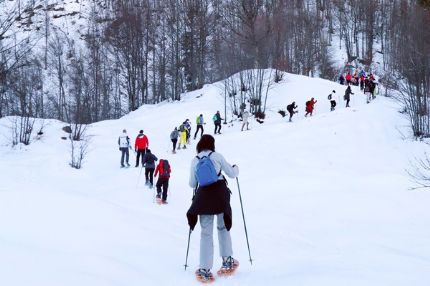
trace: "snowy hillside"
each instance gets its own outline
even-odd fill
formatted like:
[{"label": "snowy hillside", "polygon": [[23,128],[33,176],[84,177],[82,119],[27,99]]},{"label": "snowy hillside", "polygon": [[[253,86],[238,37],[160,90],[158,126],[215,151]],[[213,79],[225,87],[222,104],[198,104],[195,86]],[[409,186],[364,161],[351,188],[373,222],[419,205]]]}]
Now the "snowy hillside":
[{"label": "snowy hillside", "polygon": [[[237,164],[240,169],[239,179],[254,265],[249,264],[236,180],[228,180],[232,192],[233,224],[232,233],[234,256],[242,263],[234,277],[217,279],[216,285],[304,285],[333,286],[430,285],[429,206],[430,193],[425,191],[410,191],[412,184],[405,170],[415,156],[421,156],[425,145],[402,138],[407,132],[407,123],[399,112],[396,104],[388,99],[379,97],[370,104],[366,104],[364,95],[355,89],[350,109],[345,109],[342,97],[345,87],[332,82],[288,74],[282,83],[275,85],[269,98],[266,122],[262,124],[252,121],[250,131],[240,132],[241,123],[221,127],[222,135],[216,135],[216,149],[232,164]],[[89,131],[92,136],[91,149],[81,170],[69,168],[68,142],[61,140],[63,123],[49,120],[42,138],[27,147],[12,149],[8,146],[9,118],[0,119],[0,175],[0,285],[64,286],[149,285],[196,285],[193,272],[198,266],[199,244],[199,225],[192,234],[188,270],[184,271],[188,227],[185,215],[191,201],[192,191],[188,186],[189,166],[195,154],[196,141],[192,141],[190,148],[171,155],[169,135],[171,130],[188,117],[194,124],[197,115],[202,113],[206,119],[205,132],[212,134],[211,116],[218,110],[223,111],[223,88],[217,83],[187,94],[181,102],[147,105],[118,120],[104,121],[92,125]],[[141,128],[149,137],[150,148],[155,155],[169,160],[172,167],[168,205],[161,206],[153,203],[154,192],[145,187],[140,168],[134,168],[134,155],[130,157],[131,168],[120,169],[117,138],[124,127],[133,140]],[[299,112],[290,124],[276,112],[294,100],[299,106]],[[318,100],[313,117],[304,118],[304,104],[311,96]],[[338,98],[338,108],[332,113],[326,96],[334,89]],[[214,265],[221,265],[220,257],[215,256]],[[218,251],[215,238],[215,255]]]}]

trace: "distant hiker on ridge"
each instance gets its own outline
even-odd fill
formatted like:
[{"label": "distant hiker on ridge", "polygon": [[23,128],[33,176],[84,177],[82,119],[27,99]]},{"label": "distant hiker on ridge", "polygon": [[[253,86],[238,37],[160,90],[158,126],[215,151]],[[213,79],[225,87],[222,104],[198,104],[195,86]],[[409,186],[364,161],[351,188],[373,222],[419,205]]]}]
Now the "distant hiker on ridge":
[{"label": "distant hiker on ridge", "polygon": [[124,163],[124,159],[127,166],[128,167],[130,166],[129,161],[129,148],[131,147],[130,144],[130,138],[128,137],[126,129],[124,129],[118,139],[119,150],[121,151],[121,168],[123,168],[125,167]]},{"label": "distant hiker on ridge", "polygon": [[246,130],[249,130],[249,124],[248,120],[250,115],[248,111],[246,110],[244,110],[242,114],[242,118],[243,122],[241,130],[242,132],[245,126],[246,126]]},{"label": "distant hiker on ridge", "polygon": [[352,79],[352,75],[350,73],[349,71],[345,77],[347,85],[351,84]]},{"label": "distant hiker on ridge", "polygon": [[346,100],[346,107],[350,107],[349,105],[350,99],[350,95],[353,94],[351,90],[351,87],[348,83],[348,86],[346,90],[345,91],[344,100]]},{"label": "distant hiker on ridge", "polygon": [[339,77],[339,84],[344,85],[345,81],[345,79],[342,73]]},{"label": "distant hiker on ridge", "polygon": [[292,118],[295,113],[298,113],[298,111],[294,110],[298,108],[299,107],[295,104],[294,100],[290,105],[287,106],[287,110],[289,113],[289,122],[292,122]]},{"label": "distant hiker on ridge", "polygon": [[305,116],[306,118],[309,113],[311,117],[312,116],[314,108],[314,104],[315,105],[317,101],[312,97],[311,100],[307,101],[306,104],[306,112]]},{"label": "distant hiker on ridge", "polygon": [[334,97],[334,93],[336,93],[335,89],[334,91],[333,89],[332,94],[331,92],[328,96],[328,100],[330,101],[331,107],[330,111],[334,111],[336,106],[336,101]]}]

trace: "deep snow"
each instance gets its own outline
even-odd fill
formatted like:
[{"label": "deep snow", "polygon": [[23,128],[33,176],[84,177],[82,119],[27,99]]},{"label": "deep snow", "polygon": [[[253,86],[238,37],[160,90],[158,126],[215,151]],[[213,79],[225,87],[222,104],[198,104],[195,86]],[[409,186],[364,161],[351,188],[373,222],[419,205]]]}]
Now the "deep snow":
[{"label": "deep snow", "polygon": [[[222,127],[223,134],[216,137],[216,148],[232,164],[237,164],[241,170],[239,178],[254,265],[249,264],[236,181],[229,180],[234,218],[232,232],[234,255],[242,263],[235,277],[217,279],[216,285],[391,285],[430,285],[429,207],[430,192],[422,190],[410,190],[414,185],[405,171],[416,156],[422,156],[426,145],[403,137],[408,129],[396,103],[380,96],[368,106],[359,90],[354,89],[352,108],[345,109],[342,97],[345,87],[332,82],[288,74],[282,83],[276,84],[270,93],[266,123],[262,124],[252,121],[250,131],[240,132],[241,123]],[[184,271],[184,266],[188,229],[185,213],[190,204],[192,192],[187,183],[190,163],[195,154],[195,141],[186,149],[170,154],[170,131],[188,117],[194,123],[198,114],[203,113],[206,121],[205,132],[213,133],[212,116],[217,109],[223,112],[222,86],[218,82],[186,95],[182,101],[143,107],[118,120],[103,121],[92,125],[88,131],[92,136],[91,149],[81,170],[69,168],[69,143],[60,139],[64,135],[62,122],[49,120],[42,138],[29,146],[12,149],[8,146],[9,118],[0,119],[0,175],[0,285],[86,286],[109,285],[195,285],[193,270],[198,267],[199,227],[192,233],[188,271]],[[143,175],[139,178],[140,168],[120,169],[117,138],[123,128],[127,129],[132,141],[142,128],[149,137],[151,151],[160,158],[168,159],[173,167],[167,206],[153,204],[153,192],[145,187]],[[290,124],[276,112],[295,100],[299,106],[299,112]],[[312,96],[318,100],[313,118],[304,118],[304,103]],[[327,96],[334,88],[337,92],[338,108],[331,113]],[[215,265],[220,265],[220,258],[215,256]],[[130,162],[133,167],[135,157],[131,155]],[[219,253],[215,237],[215,254]]]}]

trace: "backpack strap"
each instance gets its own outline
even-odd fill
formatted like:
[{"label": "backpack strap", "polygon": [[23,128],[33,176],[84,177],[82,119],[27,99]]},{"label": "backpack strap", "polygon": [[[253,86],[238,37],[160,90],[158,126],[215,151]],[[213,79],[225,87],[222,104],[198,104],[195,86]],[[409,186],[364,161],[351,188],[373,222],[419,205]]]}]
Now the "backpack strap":
[{"label": "backpack strap", "polygon": [[[197,156],[195,157],[200,160],[201,159],[205,157],[211,158],[210,157],[213,152],[212,150],[207,156],[204,156],[200,158],[201,157]],[[220,176],[222,172],[221,168],[219,172],[217,175],[218,176]]]},{"label": "backpack strap", "polygon": [[[217,174],[218,178],[221,174],[222,170],[220,169],[219,173]],[[208,159],[210,156],[213,152],[212,150],[208,155]]]}]

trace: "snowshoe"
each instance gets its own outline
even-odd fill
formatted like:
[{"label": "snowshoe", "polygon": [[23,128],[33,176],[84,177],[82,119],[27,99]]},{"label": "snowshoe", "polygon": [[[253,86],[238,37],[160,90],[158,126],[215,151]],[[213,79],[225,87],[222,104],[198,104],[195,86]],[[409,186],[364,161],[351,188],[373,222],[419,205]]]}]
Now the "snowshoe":
[{"label": "snowshoe", "polygon": [[161,194],[157,194],[156,197],[155,202],[160,205],[161,204],[162,204]]},{"label": "snowshoe", "polygon": [[201,269],[197,269],[195,273],[197,281],[198,281],[202,283],[211,283],[215,281],[215,279],[213,275],[210,271],[211,270]]},{"label": "snowshoe", "polygon": [[236,270],[239,266],[239,261],[230,256],[223,261],[222,266],[217,272],[218,275],[221,276],[230,276],[234,274]]}]

